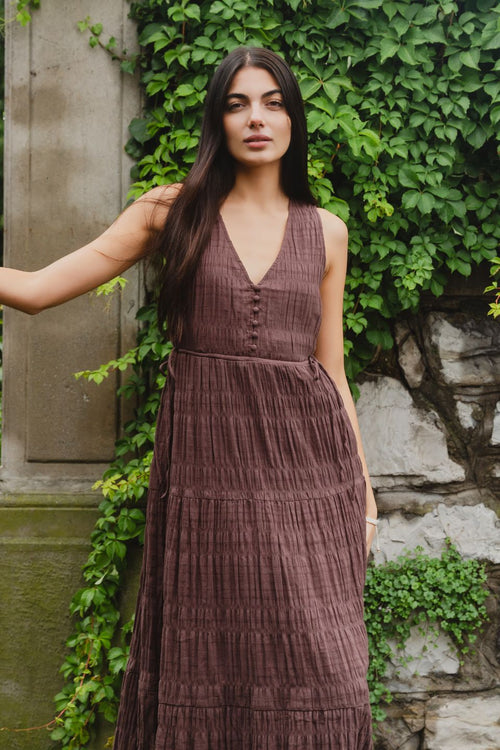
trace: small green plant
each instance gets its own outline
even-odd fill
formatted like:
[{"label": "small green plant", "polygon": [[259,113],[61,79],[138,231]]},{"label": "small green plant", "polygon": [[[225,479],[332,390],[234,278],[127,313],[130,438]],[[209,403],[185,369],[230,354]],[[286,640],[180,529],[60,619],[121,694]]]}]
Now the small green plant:
[{"label": "small green plant", "polygon": [[114,36],[109,37],[107,43],[102,40],[103,30],[103,25],[100,23],[93,23],[89,15],[77,24],[80,31],[89,33],[89,47],[100,47],[110,54],[112,59],[120,62],[121,68],[124,72],[133,73],[135,70],[137,55],[129,55],[125,48],[120,53],[117,48],[117,40]]},{"label": "small green plant", "polygon": [[[449,538],[444,550],[439,558],[430,557],[419,547],[394,561],[381,565],[368,567],[365,595],[365,618],[369,640],[370,662],[368,677],[374,722],[379,722],[385,718],[383,704],[391,701],[392,696],[384,680],[389,660],[396,661],[400,659],[415,625],[428,641],[427,649],[440,632],[448,635],[459,656],[467,654],[476,639],[476,634],[487,616],[484,603],[488,595],[486,584],[487,577],[484,565],[477,560],[463,560]],[[396,651],[391,647],[391,642],[396,643]]]},{"label": "small green plant", "polygon": [[496,319],[500,314],[500,257],[494,257],[491,262],[490,275],[492,278],[492,283],[485,288],[485,293],[493,293],[495,300],[489,303],[489,308],[488,315],[492,315]]},{"label": "small green plant", "polygon": [[27,25],[31,20],[31,15],[32,11],[40,7],[40,0],[17,0],[16,5],[16,21],[23,26]]}]

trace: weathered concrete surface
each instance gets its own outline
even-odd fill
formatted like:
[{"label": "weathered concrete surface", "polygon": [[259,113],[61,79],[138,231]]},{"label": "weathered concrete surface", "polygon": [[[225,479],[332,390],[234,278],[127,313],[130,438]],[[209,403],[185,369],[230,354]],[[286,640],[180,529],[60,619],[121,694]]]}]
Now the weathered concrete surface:
[{"label": "weathered concrete surface", "polygon": [[[23,729],[43,725],[54,717],[53,698],[64,682],[59,672],[65,653],[65,642],[72,630],[69,612],[70,599],[81,584],[81,566],[86,560],[100,496],[90,489],[113,455],[114,443],[124,421],[116,397],[117,378],[113,376],[100,386],[73,379],[74,371],[96,367],[128,349],[135,341],[135,315],[140,299],[139,273],[136,268],[127,274],[130,281],[121,296],[106,300],[90,294],[34,317],[6,309],[4,313],[4,369],[2,463],[0,476],[0,726]],[[124,151],[129,121],[141,111],[137,80],[121,73],[119,65],[101,50],[90,50],[87,36],[79,32],[76,24],[87,16],[104,23],[105,32],[116,37],[119,49],[136,47],[136,28],[127,18],[129,7],[127,0],[44,0],[26,29],[14,22],[15,3],[6,3],[5,265],[34,270],[91,241],[114,220],[124,205],[132,162]],[[0,750],[48,750],[53,746],[45,729],[21,733],[0,732]],[[93,750],[101,750],[112,729],[103,725]]]},{"label": "weathered concrete surface", "polygon": [[[74,498],[60,498],[58,507],[29,506],[29,498],[24,496],[15,507],[0,507],[0,526],[2,533],[0,540],[0,647],[0,726],[19,729],[41,726],[53,718],[55,711],[53,698],[63,685],[63,680],[59,672],[65,653],[65,642],[71,631],[69,603],[77,588],[82,585],[80,570],[88,555],[90,534],[97,516],[93,498],[88,498],[89,507],[74,508]],[[2,750],[46,750],[53,745],[47,740],[47,730],[20,733],[0,732],[0,746]]]},{"label": "weathered concrete surface", "polygon": [[[130,159],[123,153],[127,124],[139,109],[139,96],[135,79],[125,76],[107,54],[89,48],[86,36],[78,31],[77,22],[88,15],[99,19],[117,39],[119,48],[134,46],[135,26],[126,19],[128,4],[123,0],[102,4],[99,0],[45,1],[25,29],[13,21],[6,24],[6,93],[5,184],[6,264],[32,271],[89,242],[104,230],[122,209],[129,182]],[[137,272],[130,272],[131,282],[124,298],[105,300],[88,295],[33,317],[11,310],[5,310],[4,418],[1,481],[5,489],[22,490],[27,476],[41,487],[45,479],[49,490],[77,488],[99,475],[112,456],[120,418],[115,393],[118,379],[113,375],[99,387],[73,379],[74,371],[93,368],[111,359],[135,337],[134,315],[138,304]],[[16,8],[7,2],[6,11],[10,20]]]}]

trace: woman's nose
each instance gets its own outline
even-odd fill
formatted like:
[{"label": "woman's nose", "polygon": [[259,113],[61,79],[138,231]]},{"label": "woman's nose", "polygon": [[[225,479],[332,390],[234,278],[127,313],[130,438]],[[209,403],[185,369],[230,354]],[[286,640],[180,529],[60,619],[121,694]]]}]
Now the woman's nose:
[{"label": "woman's nose", "polygon": [[262,109],[260,104],[256,103],[256,104],[252,105],[250,109],[249,118],[249,124],[254,127],[258,125],[264,125],[264,119]]}]

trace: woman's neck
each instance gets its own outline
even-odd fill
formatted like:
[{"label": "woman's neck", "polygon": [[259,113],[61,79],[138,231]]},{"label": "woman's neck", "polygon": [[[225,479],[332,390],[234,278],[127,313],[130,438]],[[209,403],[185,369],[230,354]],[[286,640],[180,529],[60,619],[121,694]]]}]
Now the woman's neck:
[{"label": "woman's neck", "polygon": [[267,165],[256,168],[248,169],[239,167],[236,173],[235,183],[230,193],[229,197],[232,202],[244,202],[260,206],[269,210],[287,204],[288,200],[281,186],[279,165]]}]

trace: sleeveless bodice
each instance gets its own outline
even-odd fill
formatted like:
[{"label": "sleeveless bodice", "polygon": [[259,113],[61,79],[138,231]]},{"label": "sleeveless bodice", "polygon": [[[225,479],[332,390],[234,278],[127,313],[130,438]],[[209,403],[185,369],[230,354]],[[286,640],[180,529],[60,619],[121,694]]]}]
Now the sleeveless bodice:
[{"label": "sleeveless bodice", "polygon": [[302,360],[314,352],[321,319],[320,283],[325,270],[325,249],[321,220],[316,207],[291,200],[285,232],[279,254],[258,284],[252,282],[230,239],[220,213],[196,272],[188,306],[187,325],[178,347],[199,351],[285,360]]}]

